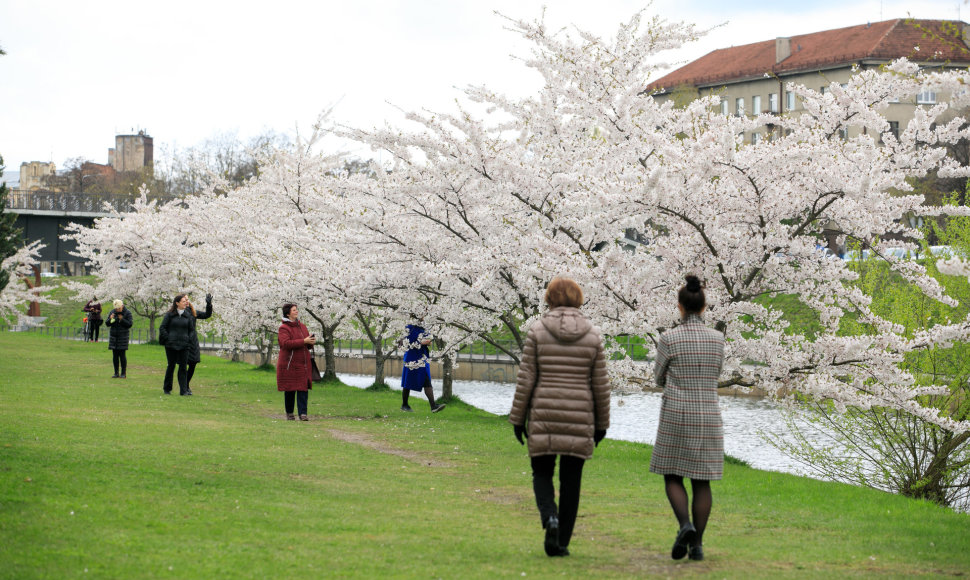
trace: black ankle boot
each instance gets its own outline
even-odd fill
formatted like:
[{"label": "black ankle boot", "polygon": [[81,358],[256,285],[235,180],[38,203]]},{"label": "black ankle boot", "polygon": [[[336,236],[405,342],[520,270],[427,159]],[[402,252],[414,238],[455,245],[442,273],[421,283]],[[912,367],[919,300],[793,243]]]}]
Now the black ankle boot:
[{"label": "black ankle boot", "polygon": [[547,555],[551,557],[556,556],[561,556],[562,554],[559,544],[559,521],[557,516],[552,516],[547,520],[545,528],[545,533],[544,548]]}]

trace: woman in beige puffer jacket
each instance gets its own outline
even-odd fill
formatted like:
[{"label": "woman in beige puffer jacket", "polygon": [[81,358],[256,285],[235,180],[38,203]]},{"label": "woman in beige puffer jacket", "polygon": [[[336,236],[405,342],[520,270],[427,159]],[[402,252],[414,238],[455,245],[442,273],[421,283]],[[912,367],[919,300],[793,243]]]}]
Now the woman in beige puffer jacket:
[{"label": "woman in beige puffer jacket", "polygon": [[[609,426],[610,390],[602,341],[599,331],[579,309],[583,302],[582,291],[574,281],[567,278],[556,278],[548,285],[545,300],[550,310],[532,325],[528,333],[519,368],[516,391],[509,419],[521,444],[526,436],[533,472],[533,485],[542,524],[545,529],[544,547],[548,556],[566,556],[577,513],[583,465],[592,455],[594,447],[604,437]],[[560,456],[560,504],[557,512],[553,483],[556,456]]]}]

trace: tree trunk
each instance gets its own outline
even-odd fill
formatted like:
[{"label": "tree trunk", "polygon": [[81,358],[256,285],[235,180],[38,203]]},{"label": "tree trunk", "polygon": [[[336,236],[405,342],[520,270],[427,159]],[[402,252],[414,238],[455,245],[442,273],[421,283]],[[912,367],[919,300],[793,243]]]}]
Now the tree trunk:
[{"label": "tree trunk", "polygon": [[337,381],[336,369],[335,344],[335,331],[340,323],[339,321],[331,325],[322,325],[325,366],[322,376],[323,381]]},{"label": "tree trunk", "polygon": [[156,336],[155,321],[157,317],[157,314],[153,314],[148,317],[149,319],[149,333],[148,338],[149,342],[156,342]]},{"label": "tree trunk", "polygon": [[375,375],[374,384],[377,385],[385,384],[385,362],[388,358],[383,351],[383,346],[379,340],[374,342],[375,362]]},{"label": "tree trunk", "polygon": [[[441,398],[447,401],[451,399],[453,395],[453,368],[454,364],[451,355],[447,353],[441,356],[442,372],[442,385]],[[446,345],[445,341],[435,336],[434,343],[436,350],[443,351]]]},{"label": "tree trunk", "polygon": [[321,374],[322,381],[337,381],[336,368],[336,359],[334,350],[335,346],[335,332],[343,320],[343,316],[330,325],[326,324],[322,318],[318,316],[315,310],[307,308],[308,312],[320,326],[323,340],[324,354],[324,368]]},{"label": "tree trunk", "polygon": [[442,398],[446,400],[446,401],[451,399],[453,395],[453,361],[451,355],[447,354],[442,357]]},{"label": "tree trunk", "polygon": [[260,357],[259,362],[259,366],[264,366],[270,364],[273,350],[273,333],[267,329],[261,336],[258,344]]},{"label": "tree trunk", "polygon": [[390,321],[386,318],[380,318],[378,323],[374,323],[374,317],[365,315],[358,310],[355,314],[355,318],[360,322],[363,329],[372,343],[375,356],[375,385],[386,384],[384,371],[385,361],[389,358],[389,354],[385,354],[383,346],[383,338]]}]

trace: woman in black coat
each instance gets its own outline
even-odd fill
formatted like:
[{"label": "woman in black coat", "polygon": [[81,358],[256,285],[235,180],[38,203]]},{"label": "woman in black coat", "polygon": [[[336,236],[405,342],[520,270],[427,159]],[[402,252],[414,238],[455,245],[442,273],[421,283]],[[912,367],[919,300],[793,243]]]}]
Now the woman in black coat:
[{"label": "woman in black coat", "polygon": [[159,343],[166,348],[167,366],[163,383],[163,393],[171,394],[173,383],[173,375],[177,364],[178,372],[177,376],[180,389],[180,395],[185,396],[193,395],[188,386],[187,376],[188,358],[193,344],[197,341],[195,319],[191,311],[188,296],[183,293],[175,296],[171,308],[164,316],[160,328]]},{"label": "woman in black coat", "polygon": [[[201,355],[198,337],[196,331],[195,338],[191,345],[188,356],[188,363],[186,383],[189,393],[191,393],[190,383],[195,371],[196,366],[201,360]],[[204,312],[198,313],[193,305],[189,302],[189,308],[196,320],[201,320],[210,318],[213,312],[212,303],[212,294],[206,294],[206,308]]]},{"label": "woman in black coat", "polygon": [[126,369],[127,365],[126,352],[129,345],[130,329],[133,323],[132,313],[124,305],[122,300],[118,299],[113,302],[113,309],[104,323],[109,332],[109,338],[108,347],[113,353],[114,378],[126,378]]}]

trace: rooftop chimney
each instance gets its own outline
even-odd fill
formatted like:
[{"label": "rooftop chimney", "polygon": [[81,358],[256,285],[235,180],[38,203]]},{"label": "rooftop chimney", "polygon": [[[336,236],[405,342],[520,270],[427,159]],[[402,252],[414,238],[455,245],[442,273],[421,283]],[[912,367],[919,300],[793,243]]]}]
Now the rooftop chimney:
[{"label": "rooftop chimney", "polygon": [[791,37],[780,37],[776,39],[776,65],[791,56]]}]

